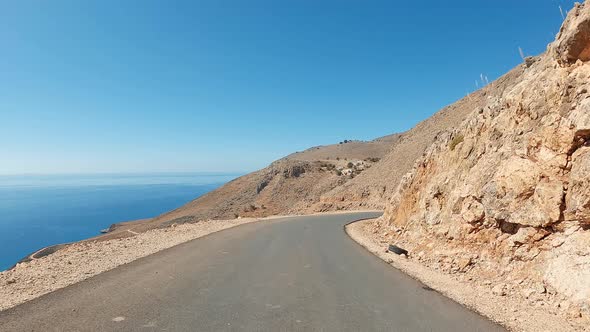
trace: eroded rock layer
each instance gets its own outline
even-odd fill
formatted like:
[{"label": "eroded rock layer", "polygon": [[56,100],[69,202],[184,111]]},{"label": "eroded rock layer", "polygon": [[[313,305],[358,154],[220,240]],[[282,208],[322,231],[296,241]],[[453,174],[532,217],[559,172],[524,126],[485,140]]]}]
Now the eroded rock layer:
[{"label": "eroded rock layer", "polygon": [[460,272],[468,267],[500,284],[503,292],[508,288],[527,293],[527,298],[538,292],[544,303],[551,303],[557,308],[590,313],[590,162],[590,46],[590,3],[576,5],[566,19],[560,32],[545,54],[528,60],[522,66],[523,72],[513,84],[496,88],[493,82],[482,106],[473,109],[463,122],[454,129],[440,133],[434,142],[416,162],[413,168],[402,180],[387,207],[385,215],[375,224],[375,232],[387,241],[401,243],[424,260],[450,272]]}]

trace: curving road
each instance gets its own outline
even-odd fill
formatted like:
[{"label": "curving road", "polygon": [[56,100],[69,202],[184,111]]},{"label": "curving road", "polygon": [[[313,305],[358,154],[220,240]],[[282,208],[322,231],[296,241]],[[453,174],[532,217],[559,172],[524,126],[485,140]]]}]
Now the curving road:
[{"label": "curving road", "polygon": [[210,235],[155,254],[0,313],[0,331],[453,331],[505,331],[498,326],[435,292],[424,289],[421,284],[391,267],[358,245],[345,234],[342,227],[350,221],[379,215],[374,213],[353,213],[349,214],[297,217],[245,225]]}]

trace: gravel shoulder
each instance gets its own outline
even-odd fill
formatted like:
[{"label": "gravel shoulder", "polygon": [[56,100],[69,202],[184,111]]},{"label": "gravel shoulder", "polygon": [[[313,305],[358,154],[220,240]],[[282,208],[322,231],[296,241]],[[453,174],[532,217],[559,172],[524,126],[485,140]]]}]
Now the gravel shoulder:
[{"label": "gravel shoulder", "polygon": [[210,220],[192,224],[175,225],[167,228],[150,230],[143,233],[131,234],[127,237],[104,240],[87,240],[70,244],[50,255],[17,264],[13,269],[0,272],[0,311],[10,308],[48,293],[68,286],[154,253],[222,230],[253,222],[261,222],[280,217],[276,216],[267,218],[248,218],[229,220]]},{"label": "gravel shoulder", "polygon": [[428,267],[414,260],[411,252],[409,259],[386,251],[387,244],[378,242],[368,228],[374,220],[364,220],[347,225],[345,229],[347,233],[351,238],[371,252],[391,265],[425,284],[427,286],[502,325],[512,331],[524,331],[528,332],[553,331],[567,332],[572,331],[585,331],[585,326],[572,326],[570,322],[553,314],[543,307],[534,307],[516,298],[512,298],[509,294],[500,296],[493,293],[490,285],[479,285],[476,276],[446,274]]},{"label": "gravel shoulder", "polygon": [[[174,225],[159,229],[154,229],[139,233],[125,231],[125,236],[118,235],[113,238],[98,237],[66,245],[49,255],[19,263],[12,269],[0,272],[0,312],[59,289],[66,287],[141,258],[171,247],[226,229],[254,222],[263,222],[281,218],[296,217],[291,215],[260,218],[244,218],[228,220],[207,220],[189,224]],[[335,214],[346,213],[351,211],[334,212],[317,214]],[[359,212],[377,212],[368,210]]]},{"label": "gravel shoulder", "polygon": [[501,327],[439,294],[426,289],[423,284],[390,267],[359,246],[344,233],[344,225],[354,220],[378,217],[381,213],[357,213],[339,215],[301,216],[247,224],[220,232],[161,251],[0,313],[0,331],[142,331],[148,329],[164,331],[351,331],[411,331],[415,332],[506,331]]}]

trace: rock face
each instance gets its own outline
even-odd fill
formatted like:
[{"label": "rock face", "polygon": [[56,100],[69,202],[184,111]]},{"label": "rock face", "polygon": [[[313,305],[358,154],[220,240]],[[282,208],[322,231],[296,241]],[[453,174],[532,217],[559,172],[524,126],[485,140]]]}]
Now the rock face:
[{"label": "rock face", "polygon": [[578,150],[572,157],[572,166],[569,179],[569,188],[565,200],[565,204],[566,208],[564,212],[566,219],[573,220],[577,220],[586,227],[590,225],[590,147],[585,147]]},{"label": "rock face", "polygon": [[[435,255],[433,247],[449,249],[457,253],[476,253],[486,260],[478,268],[490,275],[509,276],[525,275],[532,280],[547,284],[555,294],[561,295],[590,310],[590,230],[590,159],[590,62],[590,19],[590,3],[576,5],[570,13],[556,39],[548,48],[547,52],[522,66],[523,73],[509,84],[491,83],[483,106],[475,108],[456,128],[438,134],[435,141],[416,162],[412,170],[405,175],[391,199],[384,215],[375,225],[375,232],[405,245],[411,251],[421,251]],[[504,287],[498,286],[494,293],[504,293]]]},{"label": "rock face", "polygon": [[[383,209],[388,198],[392,196],[401,180],[407,172],[411,170],[415,162],[434,141],[439,134],[452,128],[463,121],[473,109],[480,108],[487,103],[487,96],[491,91],[490,87],[486,87],[460,100],[455,103],[444,108],[406,132],[397,135],[397,139],[391,143],[389,151],[379,162],[353,179],[323,194],[320,201],[313,206],[312,210],[319,211],[346,209],[356,209],[360,207],[368,208]],[[496,82],[498,86],[503,88],[518,80],[523,71],[520,67],[509,72]]]},{"label": "rock face", "polygon": [[561,63],[572,63],[578,60],[585,61],[590,60],[590,16],[585,8],[585,4],[576,3],[568,16],[561,29],[553,46],[552,51],[557,60]]},{"label": "rock face", "polygon": [[583,303],[587,303],[590,298],[590,232],[576,232],[569,237],[560,247],[556,249],[552,256],[548,261],[544,277],[548,282],[565,295],[573,302]]}]

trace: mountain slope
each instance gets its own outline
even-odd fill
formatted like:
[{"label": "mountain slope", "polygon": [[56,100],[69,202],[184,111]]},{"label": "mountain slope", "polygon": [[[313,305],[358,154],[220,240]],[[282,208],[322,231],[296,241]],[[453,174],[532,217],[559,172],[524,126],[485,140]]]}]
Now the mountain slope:
[{"label": "mountain slope", "polygon": [[[362,141],[348,141],[337,144],[314,147],[301,152],[294,153],[274,162],[265,168],[241,177],[175,210],[161,215],[142,225],[140,230],[169,225],[176,223],[195,222],[205,219],[223,219],[241,217],[266,216],[279,214],[298,213],[310,211],[312,205],[320,200],[321,195],[351,180],[357,175],[367,171],[386,155],[392,145],[400,138],[395,134],[366,142]],[[355,164],[352,168],[348,167],[349,162]],[[344,174],[348,169],[354,174]]]},{"label": "mountain slope", "polygon": [[[311,148],[302,152],[294,153],[273,163],[266,168],[243,176],[210,193],[199,198],[175,210],[153,219],[145,228],[175,223],[194,222],[204,219],[220,219],[284,214],[317,212],[338,210],[373,209],[383,209],[387,199],[393,192],[403,175],[409,171],[416,160],[434,140],[439,133],[461,122],[469,112],[485,103],[489,89],[485,88],[443,109],[405,133],[390,135],[367,142],[355,141]],[[522,74],[522,69],[518,68],[498,80],[497,87],[504,88],[512,83]],[[360,171],[356,170],[352,175],[338,175],[338,169],[346,169],[349,162],[362,163]]]},{"label": "mountain slope", "polygon": [[357,177],[323,195],[320,202],[315,206],[314,210],[322,211],[338,209],[352,209],[360,207],[383,209],[388,198],[392,195],[403,176],[413,167],[415,160],[423,154],[426,148],[432,144],[438,135],[462,122],[469,113],[485,104],[489,94],[500,89],[505,89],[515,83],[524,72],[520,67],[513,70],[496,81],[494,87],[489,86],[471,94],[455,103],[444,108],[429,118],[421,122],[409,131],[399,135],[399,139],[393,143],[388,154],[378,163],[368,170]]},{"label": "mountain slope", "polygon": [[[406,132],[378,138],[372,141],[347,141],[337,144],[314,147],[301,152],[294,153],[274,162],[267,167],[241,177],[177,209],[140,224],[129,224],[128,226],[140,231],[177,223],[194,222],[206,219],[223,219],[241,217],[253,217],[283,214],[298,214],[338,210],[383,209],[403,176],[411,169],[415,162],[443,131],[449,130],[463,121],[470,112],[485,105],[491,94],[510,87],[520,80],[523,69],[518,67],[494,82],[494,86],[489,86],[473,93],[455,103],[444,108]],[[352,174],[339,175],[341,171],[347,171],[349,162],[357,164],[351,170]]]}]

